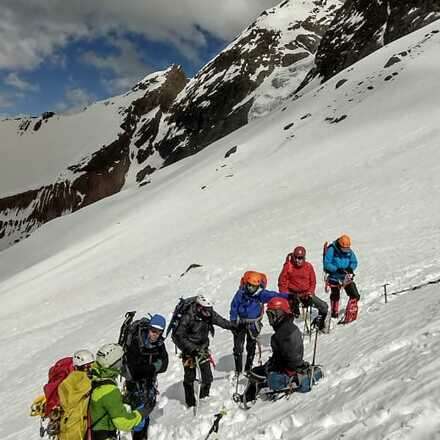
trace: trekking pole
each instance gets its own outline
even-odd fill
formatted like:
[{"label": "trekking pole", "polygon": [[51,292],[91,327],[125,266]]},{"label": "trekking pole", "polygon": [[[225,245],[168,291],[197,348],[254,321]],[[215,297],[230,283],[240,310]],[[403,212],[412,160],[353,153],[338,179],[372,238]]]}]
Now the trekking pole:
[{"label": "trekking pole", "polygon": [[311,329],[309,329],[308,320],[308,309],[307,309],[302,306],[302,316],[304,321],[303,336],[303,340],[306,333],[310,335],[310,333]]},{"label": "trekking pole", "polygon": [[312,388],[314,381],[314,374],[315,364],[316,358],[317,344],[319,330],[320,329],[316,328],[314,346],[313,357],[312,361],[311,370],[310,375],[311,373],[310,380],[310,388]]},{"label": "trekking pole", "polygon": [[219,425],[220,420],[227,414],[227,412],[225,408],[222,408],[221,411],[214,416],[214,421],[207,435],[204,440],[208,440],[208,439],[213,432],[216,433],[218,433]]},{"label": "trekking pole", "polygon": [[195,383],[196,381],[197,385],[194,390],[195,394],[195,405],[193,411],[193,415],[197,417],[199,403],[200,401],[201,378],[201,372],[198,355],[194,357],[195,361],[196,373]]},{"label": "trekking pole", "polygon": [[312,306],[310,305],[309,309],[308,307],[309,325],[309,343],[311,343],[312,337]]},{"label": "trekking pole", "polygon": [[388,303],[387,294],[387,286],[391,284],[388,283],[385,283],[383,286],[384,291],[385,303],[386,304]]}]

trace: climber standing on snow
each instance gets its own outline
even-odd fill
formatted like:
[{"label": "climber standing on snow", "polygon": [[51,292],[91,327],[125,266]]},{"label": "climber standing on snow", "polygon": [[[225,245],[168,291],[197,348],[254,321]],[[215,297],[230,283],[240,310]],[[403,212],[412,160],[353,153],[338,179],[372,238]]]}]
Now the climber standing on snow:
[{"label": "climber standing on snow", "polygon": [[211,368],[211,355],[209,349],[209,334],[214,334],[214,325],[229,330],[235,330],[236,326],[232,323],[221,316],[214,310],[211,302],[204,295],[199,295],[186,311],[182,317],[179,325],[174,333],[173,340],[182,353],[182,361],[184,368],[184,378],[183,383],[185,395],[185,402],[188,407],[192,407],[196,406],[196,400],[194,392],[194,382],[196,379],[196,365],[199,364],[201,376],[201,383],[199,397],[202,399],[208,397],[213,379]]},{"label": "climber standing on snow", "polygon": [[340,289],[344,289],[349,298],[346,308],[345,315],[341,323],[345,324],[353,321],[357,319],[358,309],[358,303],[360,296],[356,285],[353,279],[355,270],[358,264],[356,256],[354,252],[351,248],[351,238],[347,235],[342,235],[325,249],[324,253],[323,262],[324,270],[327,275],[327,283],[331,290],[330,298],[331,304],[331,316],[337,319],[339,312]]},{"label": "climber standing on snow", "polygon": [[165,345],[165,341],[163,337],[163,333],[166,327],[166,320],[161,314],[156,314],[151,317],[146,328],[138,327],[137,332],[127,345],[126,352],[124,358],[126,379],[125,383],[127,398],[131,406],[135,408],[141,407],[144,409],[145,425],[142,429],[134,431],[132,435],[132,440],[147,440],[148,436],[149,418],[149,413],[155,408],[158,391],[157,388],[157,375],[166,372],[168,365],[168,354]]},{"label": "climber standing on snow", "polygon": [[265,274],[253,271],[246,271],[241,279],[240,286],[234,296],[230,306],[230,321],[237,323],[237,329],[234,333],[234,345],[233,352],[235,364],[235,372],[236,376],[240,375],[243,369],[243,353],[245,341],[247,354],[245,366],[245,371],[249,371],[252,367],[256,349],[257,339],[262,327],[262,320],[264,313],[264,304],[276,297],[282,297],[287,299],[288,295],[266,290],[267,278]]}]

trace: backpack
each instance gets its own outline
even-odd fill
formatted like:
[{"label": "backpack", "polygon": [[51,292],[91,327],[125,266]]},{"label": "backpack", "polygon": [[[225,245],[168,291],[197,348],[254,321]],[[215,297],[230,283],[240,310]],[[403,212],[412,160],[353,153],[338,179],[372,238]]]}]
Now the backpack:
[{"label": "backpack", "polygon": [[92,387],[91,380],[85,371],[74,371],[59,385],[59,393],[60,403],[62,410],[59,428],[58,440],[85,440],[88,428],[91,428],[88,411]]},{"label": "backpack", "polygon": [[191,305],[195,303],[196,296],[185,298],[181,297],[174,310],[171,319],[167,328],[165,339],[171,332],[171,337],[174,343],[177,345],[174,336],[176,331],[179,326],[181,319],[189,309]]},{"label": "backpack", "polygon": [[60,402],[58,392],[58,388],[61,382],[74,370],[73,365],[73,361],[72,357],[67,357],[59,360],[49,369],[48,376],[48,383],[43,387],[44,393],[46,399],[45,406],[45,416],[48,418],[54,409],[60,406]]},{"label": "backpack", "polygon": [[125,353],[131,347],[135,344],[141,354],[144,346],[144,342],[142,337],[142,333],[146,331],[149,325],[151,319],[151,315],[133,321],[136,311],[126,312],[125,319],[120,330],[120,334],[118,344],[121,345]]},{"label": "backpack", "polygon": [[43,386],[44,395],[38,396],[33,402],[31,406],[31,416],[40,416],[40,438],[47,434],[51,438],[55,438],[59,436],[60,432],[60,427],[62,412],[59,391],[60,384],[74,371],[72,357],[67,357],[58,360],[49,370],[48,375],[48,382]]}]

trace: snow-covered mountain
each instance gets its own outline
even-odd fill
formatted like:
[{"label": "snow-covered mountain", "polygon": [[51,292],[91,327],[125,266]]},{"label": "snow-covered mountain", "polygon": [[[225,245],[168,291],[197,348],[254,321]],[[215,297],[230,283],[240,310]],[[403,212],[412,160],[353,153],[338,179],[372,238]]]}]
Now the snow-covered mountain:
[{"label": "snow-covered mountain", "polygon": [[[27,440],[38,436],[38,421],[25,417],[29,404],[44,383],[50,363],[80,347],[96,350],[100,344],[116,339],[125,311],[158,312],[169,316],[179,297],[202,293],[214,299],[218,311],[225,315],[242,274],[249,269],[267,272],[270,288],[276,288],[276,280],[286,255],[297,243],[307,247],[309,261],[320,271],[323,242],[344,232],[350,234],[360,263],[356,278],[362,296],[359,321],[339,329],[318,340],[318,359],[327,375],[310,393],[274,403],[261,402],[245,413],[231,402],[232,336],[226,331],[217,331],[211,348],[218,360],[211,398],[203,403],[198,418],[184,408],[181,360],[172,354],[169,371],[160,377],[161,404],[152,415],[151,438],[162,440],[204,439],[215,414],[224,405],[229,412],[220,425],[219,438],[251,440],[296,439],[331,440],[335,439],[432,440],[440,439],[440,333],[438,285],[391,297],[388,305],[383,304],[382,284],[390,282],[389,291],[439,279],[440,149],[439,107],[440,25],[438,21],[385,46],[275,112],[252,122],[194,155],[157,171],[150,184],[139,189],[134,187],[43,226],[29,238],[0,253],[0,342],[1,346],[0,393],[0,438],[7,440]],[[263,361],[270,355],[270,329],[266,321],[262,337]],[[312,345],[306,340],[306,360],[312,358]],[[328,301],[321,282],[317,294]],[[202,266],[181,275],[194,262]]]},{"label": "snow-covered mountain", "polygon": [[2,168],[0,175],[0,250],[27,236],[42,224],[59,216],[73,212],[119,191],[125,183],[132,162],[136,154],[131,145],[134,132],[139,124],[148,121],[150,133],[158,130],[160,116],[166,112],[177,95],[185,85],[187,80],[180,67],[174,66],[164,71],[149,75],[126,94],[96,103],[79,113],[68,115],[43,114],[41,118],[13,119],[4,120],[0,123]]},{"label": "snow-covered mountain", "polygon": [[306,83],[316,76],[323,82],[381,47],[426,25],[440,18],[440,3],[436,0],[347,0],[337,12],[334,20],[322,40],[316,56],[316,68],[307,76]]},{"label": "snow-covered mountain", "polygon": [[[5,169],[0,176],[0,250],[19,241],[45,222],[64,214],[70,213],[121,190],[124,185],[151,183],[150,175],[158,169],[199,151],[211,143],[245,124],[251,119],[265,114],[291,96],[313,64],[313,56],[321,38],[341,4],[341,0],[287,0],[265,12],[189,82],[180,68],[175,66],[165,71],[152,74],[126,94],[93,105],[76,115],[62,116],[48,113],[39,118],[33,118],[2,121],[0,127],[2,163]],[[20,167],[20,172],[13,175],[16,165]]]}]

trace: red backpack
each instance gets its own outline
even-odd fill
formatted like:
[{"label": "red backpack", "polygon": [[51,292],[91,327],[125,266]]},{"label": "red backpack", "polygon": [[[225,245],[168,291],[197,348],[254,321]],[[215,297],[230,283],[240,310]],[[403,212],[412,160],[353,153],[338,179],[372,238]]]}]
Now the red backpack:
[{"label": "red backpack", "polygon": [[45,409],[45,415],[48,416],[52,411],[55,407],[60,406],[60,402],[58,394],[58,387],[63,380],[74,370],[72,357],[67,357],[59,360],[49,369],[48,378],[48,382],[43,388],[46,400]]}]

